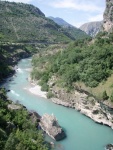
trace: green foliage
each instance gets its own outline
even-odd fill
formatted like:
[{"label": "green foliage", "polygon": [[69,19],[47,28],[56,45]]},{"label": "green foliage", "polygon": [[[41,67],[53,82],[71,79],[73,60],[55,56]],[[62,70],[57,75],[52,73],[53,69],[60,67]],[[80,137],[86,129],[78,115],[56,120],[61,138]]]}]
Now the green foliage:
[{"label": "green foliage", "polygon": [[[1,44],[0,45],[0,83],[4,77],[5,78],[13,73],[14,73],[14,68],[13,68],[14,66],[17,62],[19,60],[22,58],[30,56],[36,49],[33,45],[32,47],[31,45],[32,49],[30,49],[30,50],[26,48],[26,43],[25,45],[23,44],[14,44],[6,43],[8,44],[3,43]],[[33,51],[33,46],[34,48],[34,49]]]},{"label": "green foliage", "polygon": [[47,96],[48,99],[52,98],[53,96],[54,98],[54,94],[50,91],[48,91]]},{"label": "green foliage", "polygon": [[44,91],[48,91],[49,89],[49,85],[48,87],[47,83],[43,83],[41,87],[41,90]]},{"label": "green foliage", "polygon": [[[58,52],[54,55],[43,55],[39,57],[35,57],[34,62],[35,60],[35,64],[33,64],[35,70],[37,66],[46,66],[45,70],[46,70],[47,75],[46,79],[47,77],[46,84],[52,75],[56,74],[58,78],[62,84],[63,85],[70,89],[73,89],[70,87],[73,87],[73,83],[78,81],[83,82],[87,85],[86,86],[92,87],[96,87],[100,83],[103,81],[107,80],[107,79],[113,72],[113,53],[112,49],[113,49],[112,39],[112,35],[108,35],[102,38],[103,34],[99,36],[98,34],[98,36],[93,44],[90,44],[90,39],[80,40],[78,40],[70,44],[66,50],[63,50]],[[43,72],[41,79],[45,78],[46,74]]]},{"label": "green foliage", "polygon": [[8,104],[12,103],[11,102],[7,100],[6,94],[4,89],[0,89],[0,149],[3,150],[48,150],[48,147],[45,143],[43,135],[36,127],[38,125],[38,121],[36,124],[32,122],[27,110],[25,109],[21,106],[21,109],[19,110],[12,110],[8,109]]},{"label": "green foliage", "polygon": [[110,98],[111,102],[113,102],[113,93],[112,91]]},{"label": "green foliage", "polygon": [[107,95],[106,91],[104,91],[102,96],[103,100],[108,100],[109,96]]},{"label": "green foliage", "polygon": [[40,42],[44,43],[64,42],[70,42],[71,40],[71,38],[64,30],[60,31],[62,28],[49,19],[45,17],[45,15],[37,8],[35,6],[21,3],[17,3],[2,1],[0,1],[0,6],[1,10],[0,14],[1,18],[0,25],[1,29],[0,33],[0,37],[1,41],[8,42],[14,42],[27,43],[25,42],[33,43]]}]

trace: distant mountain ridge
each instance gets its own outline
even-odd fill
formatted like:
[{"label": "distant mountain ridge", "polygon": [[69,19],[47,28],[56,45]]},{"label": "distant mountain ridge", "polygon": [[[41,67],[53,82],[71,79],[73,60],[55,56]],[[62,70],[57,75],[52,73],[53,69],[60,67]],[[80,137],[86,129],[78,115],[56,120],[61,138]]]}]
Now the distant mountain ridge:
[{"label": "distant mountain ridge", "polygon": [[70,35],[74,38],[72,39],[78,39],[89,38],[89,36],[83,31],[82,30],[75,27],[67,22],[61,18],[57,17],[56,18],[52,17],[47,17],[52,20],[63,28],[64,30],[65,31],[70,34],[72,34]]},{"label": "distant mountain ridge", "polygon": [[104,22],[101,21],[97,21],[93,22],[90,22],[86,23],[81,26],[80,27],[81,30],[85,32],[89,35],[93,37],[100,31],[102,27],[102,23]]},{"label": "distant mountain ridge", "polygon": [[47,18],[51,19],[56,23],[61,26],[66,27],[75,27],[73,26],[61,18],[57,17],[55,18],[51,16]]}]

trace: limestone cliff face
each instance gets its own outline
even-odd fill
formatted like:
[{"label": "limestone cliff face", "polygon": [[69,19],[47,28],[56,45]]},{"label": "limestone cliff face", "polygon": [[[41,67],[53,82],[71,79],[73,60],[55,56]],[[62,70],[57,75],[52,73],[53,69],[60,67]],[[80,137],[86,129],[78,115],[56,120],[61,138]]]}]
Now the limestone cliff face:
[{"label": "limestone cliff face", "polygon": [[106,7],[103,18],[104,18],[104,20],[103,27],[104,31],[111,32],[113,32],[113,0],[106,0]]},{"label": "limestone cliff face", "polygon": [[100,21],[95,21],[97,22],[90,22],[83,24],[80,28],[81,30],[85,32],[89,35],[93,37],[96,36],[97,33],[101,30],[102,24],[104,22]]}]

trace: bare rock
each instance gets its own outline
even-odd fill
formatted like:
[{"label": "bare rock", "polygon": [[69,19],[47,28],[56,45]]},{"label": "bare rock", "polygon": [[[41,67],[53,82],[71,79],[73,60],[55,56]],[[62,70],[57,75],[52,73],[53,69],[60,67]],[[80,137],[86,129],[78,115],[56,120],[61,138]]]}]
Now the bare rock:
[{"label": "bare rock", "polygon": [[113,10],[113,0],[106,0],[106,8],[104,14],[104,21],[103,25],[104,31],[111,32],[113,32],[113,12],[112,14]]},{"label": "bare rock", "polygon": [[13,104],[8,104],[8,109],[14,110],[18,110],[22,108],[21,106]]},{"label": "bare rock", "polygon": [[60,100],[56,98],[52,98],[52,100],[51,98],[52,102],[56,103],[54,104],[62,105],[66,107],[71,107],[71,104],[67,102],[63,101]]},{"label": "bare rock", "polygon": [[40,123],[41,128],[52,138],[57,141],[64,139],[66,136],[66,135],[61,127],[60,127],[56,118],[54,115],[44,114],[41,119],[39,125]]}]

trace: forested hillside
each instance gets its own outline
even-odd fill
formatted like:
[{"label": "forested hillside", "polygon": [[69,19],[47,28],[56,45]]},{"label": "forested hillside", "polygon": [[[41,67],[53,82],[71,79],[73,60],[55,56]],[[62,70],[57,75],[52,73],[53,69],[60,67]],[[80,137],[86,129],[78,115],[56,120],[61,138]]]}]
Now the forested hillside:
[{"label": "forested hillside", "polygon": [[[82,86],[82,83],[85,83],[86,87],[96,88],[99,84],[103,82],[103,83],[107,81],[108,77],[110,77],[113,73],[113,34],[108,34],[104,32],[103,33],[99,33],[95,39],[96,40],[80,40],[73,42],[75,43],[70,44],[68,48],[64,50],[59,50],[59,52],[55,55],[47,54],[49,55],[44,56],[44,54],[40,57],[34,57],[33,62],[34,69],[32,73],[32,78],[41,80],[40,83],[44,88],[46,83],[46,88],[44,89],[48,89],[48,82],[54,75],[56,79],[57,78],[56,84],[62,87],[63,88],[67,88],[69,91],[76,88],[75,87],[76,83],[81,83],[80,86]],[[109,94],[109,98],[113,96],[112,95],[113,91],[113,89],[111,88]],[[43,69],[37,69],[39,70],[35,69],[39,66],[43,66]],[[112,87],[112,81],[109,86],[109,88]],[[101,90],[96,93],[102,92],[102,90]],[[113,101],[112,97],[111,99],[111,101]],[[102,98],[102,95],[99,97]],[[105,89],[103,90],[107,90],[109,89]]]},{"label": "forested hillside", "polygon": [[70,34],[66,32],[58,25],[51,20],[45,17],[45,16],[39,9],[32,5],[20,3],[8,2],[4,1],[0,1],[0,14],[1,18],[0,25],[0,40],[4,42],[6,41],[9,42],[50,42],[67,42],[71,41],[72,38]]}]

